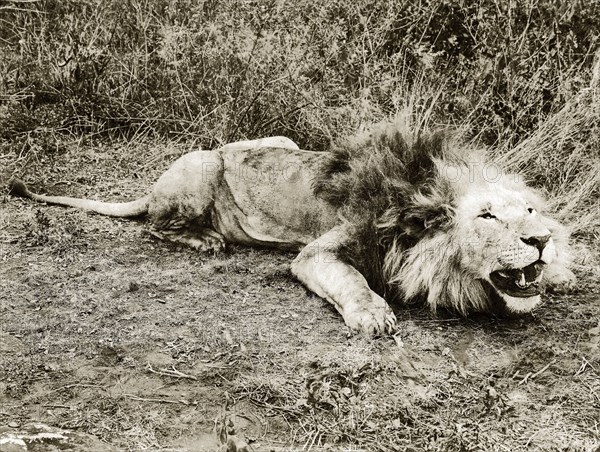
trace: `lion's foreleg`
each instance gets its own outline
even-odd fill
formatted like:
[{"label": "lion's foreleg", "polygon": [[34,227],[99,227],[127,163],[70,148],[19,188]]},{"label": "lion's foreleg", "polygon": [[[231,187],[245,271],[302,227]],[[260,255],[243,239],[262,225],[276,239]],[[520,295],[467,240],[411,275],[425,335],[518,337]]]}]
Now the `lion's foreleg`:
[{"label": "lion's foreleg", "polygon": [[306,246],[292,263],[292,271],[295,276],[312,291],[319,296],[329,301],[343,317],[345,322],[351,329],[371,335],[394,332],[396,325],[395,315],[385,300],[377,294],[371,290],[364,276],[353,267],[340,260],[335,251],[335,243],[328,240],[336,235],[329,233],[312,243]]}]

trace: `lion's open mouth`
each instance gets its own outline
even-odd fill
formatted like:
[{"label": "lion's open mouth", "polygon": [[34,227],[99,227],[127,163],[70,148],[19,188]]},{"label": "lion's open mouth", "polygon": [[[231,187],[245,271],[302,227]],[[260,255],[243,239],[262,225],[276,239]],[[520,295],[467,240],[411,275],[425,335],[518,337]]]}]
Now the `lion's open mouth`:
[{"label": "lion's open mouth", "polygon": [[497,290],[505,293],[510,296],[523,298],[532,297],[540,294],[541,290],[541,282],[543,274],[544,263],[539,260],[527,266],[519,269],[506,269],[495,271],[490,274],[491,281]]}]

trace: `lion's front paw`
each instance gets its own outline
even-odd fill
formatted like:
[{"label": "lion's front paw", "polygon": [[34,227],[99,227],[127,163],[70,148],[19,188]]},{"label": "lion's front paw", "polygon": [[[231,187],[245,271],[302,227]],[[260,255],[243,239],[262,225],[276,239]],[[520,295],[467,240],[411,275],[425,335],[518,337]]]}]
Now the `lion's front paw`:
[{"label": "lion's front paw", "polygon": [[345,309],[343,316],[346,324],[353,330],[371,336],[393,333],[396,329],[396,317],[392,310],[384,299],[373,293],[372,300],[350,306]]},{"label": "lion's front paw", "polygon": [[556,273],[551,275],[548,279],[546,288],[548,292],[556,294],[566,294],[574,291],[576,287],[576,277],[573,272],[567,269],[563,269],[560,273]]}]

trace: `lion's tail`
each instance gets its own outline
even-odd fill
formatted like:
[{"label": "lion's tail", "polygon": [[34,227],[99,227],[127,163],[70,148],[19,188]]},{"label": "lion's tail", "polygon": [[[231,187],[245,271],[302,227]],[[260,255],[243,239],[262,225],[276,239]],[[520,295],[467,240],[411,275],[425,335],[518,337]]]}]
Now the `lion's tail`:
[{"label": "lion's tail", "polygon": [[13,179],[9,183],[9,194],[31,199],[40,202],[45,202],[51,204],[74,207],[104,215],[115,217],[135,217],[143,215],[147,213],[150,194],[133,201],[121,203],[104,202],[86,199],[61,196],[51,196],[41,195],[31,192],[21,180]]}]

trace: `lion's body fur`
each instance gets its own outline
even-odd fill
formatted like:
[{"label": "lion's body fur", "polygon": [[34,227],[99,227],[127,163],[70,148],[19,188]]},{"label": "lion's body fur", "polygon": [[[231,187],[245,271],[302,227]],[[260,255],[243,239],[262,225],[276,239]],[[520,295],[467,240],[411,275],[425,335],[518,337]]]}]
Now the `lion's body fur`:
[{"label": "lion's body fur", "polygon": [[[546,282],[569,285],[574,279],[568,268],[568,235],[563,227],[541,213],[544,201],[518,178],[487,161],[484,153],[458,142],[444,132],[415,131],[402,122],[377,128],[370,135],[341,142],[328,153],[301,151],[292,141],[279,137],[233,144],[216,151],[197,151],[181,157],[157,182],[151,194],[125,205],[61,197],[46,197],[29,192],[22,182],[12,182],[12,194],[105,213],[148,213],[155,235],[203,250],[220,250],[226,242],[302,251],[292,264],[292,272],[314,292],[333,303],[351,328],[374,333],[393,330],[396,318],[386,302],[424,299],[433,311],[444,306],[463,313],[471,311],[494,311],[497,304],[510,313],[527,312],[540,302],[538,286],[544,273]],[[493,281],[506,287],[503,293]]]}]

